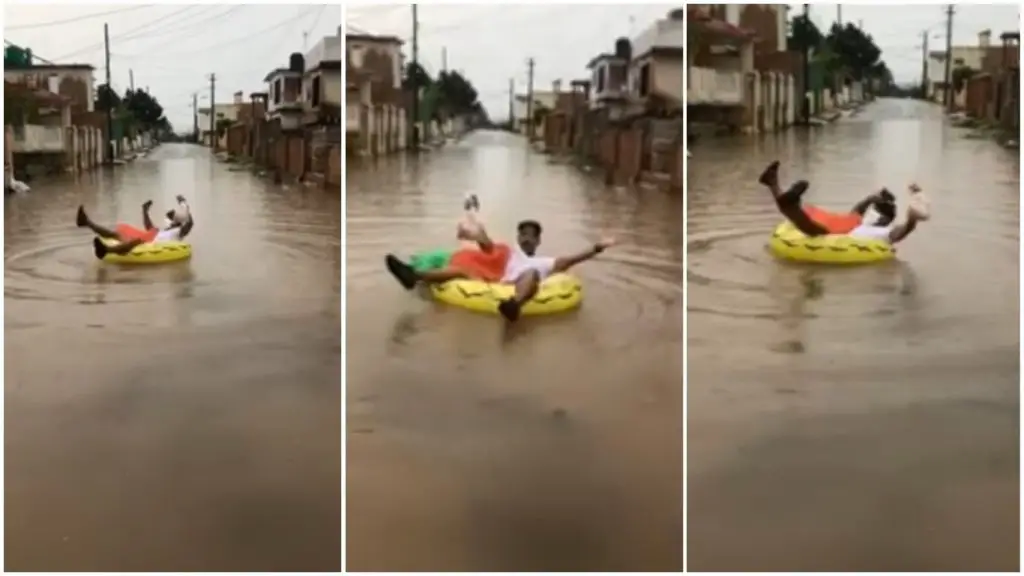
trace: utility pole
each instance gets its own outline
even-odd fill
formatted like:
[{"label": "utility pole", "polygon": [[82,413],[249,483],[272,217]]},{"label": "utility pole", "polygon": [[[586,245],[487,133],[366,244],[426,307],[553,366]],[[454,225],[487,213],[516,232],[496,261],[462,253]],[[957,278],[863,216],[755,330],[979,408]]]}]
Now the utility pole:
[{"label": "utility pole", "polygon": [[[418,75],[413,75],[410,83],[413,91],[412,121],[411,134],[413,151],[418,153],[420,144],[419,123],[419,111],[420,101]],[[412,69],[415,73],[419,71],[418,55],[418,8],[415,2],[412,6]]]},{"label": "utility pole", "polygon": [[841,28],[843,24],[842,15],[842,8],[841,4],[837,4],[837,22],[840,27]]},{"label": "utility pole", "polygon": [[[113,133],[113,116],[112,103],[108,102],[106,113],[107,137],[107,144],[105,148],[106,154],[106,162],[112,163],[114,154],[113,143],[114,134]],[[109,94],[113,92],[111,85],[110,57],[109,34],[109,28],[106,22],[104,28],[105,66],[105,73],[106,85]]]},{"label": "utility pole", "polygon": [[447,49],[446,47],[442,47],[442,71],[447,72],[448,68],[447,61]]},{"label": "utility pole", "polygon": [[198,112],[197,102],[198,94],[193,92],[192,99],[192,104],[194,120],[194,130],[193,132],[196,143],[199,143],[199,135]]},{"label": "utility pole", "polygon": [[947,111],[952,112],[954,102],[951,81],[952,49],[952,37],[953,25],[954,5],[951,4],[947,6],[946,15],[947,15],[946,32],[946,52],[944,78],[945,87],[944,92],[944,101]]},{"label": "utility pole", "polygon": [[211,151],[216,152],[217,144],[216,124],[215,85],[216,79],[215,74],[211,73],[209,77],[210,83],[210,113],[209,126]]},{"label": "utility pole", "polygon": [[534,92],[533,88],[535,61],[531,56],[527,61],[528,71],[527,104],[527,142],[532,141],[534,134],[533,109],[534,97]]},{"label": "utility pole", "polygon": [[[803,62],[804,92],[802,100],[803,102],[803,119],[805,125],[810,125],[810,43],[805,41],[803,48]],[[803,9],[804,25],[808,28],[810,24],[809,13],[809,4],[804,4]]]},{"label": "utility pole", "polygon": [[135,89],[134,86],[134,81],[133,70],[129,68],[129,79],[130,89],[133,93]]},{"label": "utility pole", "polygon": [[511,130],[515,130],[514,105],[514,78],[510,78],[509,80],[508,99],[509,97],[508,104],[509,126]]},{"label": "utility pole", "polygon": [[922,82],[921,89],[922,99],[928,99],[928,50],[929,30],[922,31]]}]

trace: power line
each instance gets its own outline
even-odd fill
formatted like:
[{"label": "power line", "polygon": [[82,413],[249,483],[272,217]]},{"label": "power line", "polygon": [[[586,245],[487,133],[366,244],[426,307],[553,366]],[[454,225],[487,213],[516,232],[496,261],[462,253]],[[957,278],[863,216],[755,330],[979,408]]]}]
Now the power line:
[{"label": "power line", "polygon": [[77,17],[60,20],[20,25],[8,25],[4,26],[5,30],[16,30],[31,29],[62,25],[105,16],[133,11],[141,9],[154,7],[154,5],[139,5],[111,10],[103,12],[93,13]]},{"label": "power line", "polygon": [[[177,27],[171,30],[153,35],[154,36],[162,36],[182,30],[187,29],[193,30],[194,33],[172,38],[164,42],[149,46],[144,48],[145,52],[141,52],[135,55],[122,55],[126,58],[136,58],[141,56],[148,52],[191,38],[195,37],[208,32],[204,25],[223,18],[235,11],[247,7],[244,5],[235,5],[225,11],[196,22],[191,22],[184,26]],[[139,36],[131,36],[124,39],[133,39]]]},{"label": "power line", "polygon": [[[133,29],[133,31],[121,36],[116,36],[112,39],[119,40],[128,37],[135,37],[134,35],[139,34],[143,31],[159,24],[170,18],[195,8],[195,6],[186,6],[186,7],[141,25]],[[79,54],[105,46],[105,43],[98,43],[74,51],[63,55],[54,59],[59,60],[63,60]]]},{"label": "power line", "polygon": [[[247,41],[252,41],[255,37],[291,24],[296,21],[308,15],[310,9],[308,9],[297,16],[287,19],[269,27],[256,31],[248,32],[246,36],[229,40],[215,44],[185,51],[171,52],[160,56],[177,57],[181,55],[202,53]],[[128,57],[139,57],[143,54],[136,54]]]}]

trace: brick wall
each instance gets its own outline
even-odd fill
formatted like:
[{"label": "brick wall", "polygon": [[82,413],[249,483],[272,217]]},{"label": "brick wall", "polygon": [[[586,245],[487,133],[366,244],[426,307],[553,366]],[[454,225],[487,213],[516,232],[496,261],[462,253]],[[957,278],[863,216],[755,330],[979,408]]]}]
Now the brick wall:
[{"label": "brick wall", "polygon": [[748,4],[741,7],[739,27],[755,32],[754,45],[755,64],[759,55],[770,54],[778,52],[779,38],[777,24],[777,8],[769,4]]}]

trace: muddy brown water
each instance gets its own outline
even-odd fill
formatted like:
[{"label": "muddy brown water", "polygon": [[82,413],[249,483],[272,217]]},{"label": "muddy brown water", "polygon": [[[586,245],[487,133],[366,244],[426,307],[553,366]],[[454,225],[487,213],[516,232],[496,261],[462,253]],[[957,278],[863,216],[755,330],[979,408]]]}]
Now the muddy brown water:
[{"label": "muddy brown water", "polygon": [[[481,133],[418,160],[396,158],[347,173],[347,567],[351,570],[680,570],[682,565],[681,434],[682,199],[660,193],[607,189],[570,166],[550,164],[545,157],[527,152],[521,138],[500,133]],[[615,235],[621,244],[578,269],[586,294],[581,310],[567,315],[525,319],[507,332],[499,319],[433,303],[420,295],[404,292],[383,268],[383,255],[452,245],[464,194],[478,193],[491,235],[510,241],[517,220],[536,217],[544,226],[542,252],[553,254],[583,250],[603,233]]]},{"label": "muddy brown water", "polygon": [[[688,176],[688,566],[690,570],[851,571],[1017,571],[1019,554],[1019,156],[986,140],[964,139],[965,132],[944,125],[936,107],[908,101],[879,101],[858,117],[809,133],[798,130],[758,140],[712,140],[693,147]],[[765,163],[780,158],[784,180],[810,179],[809,202],[842,209],[884,184],[901,196],[908,182],[916,179],[931,196],[933,217],[900,246],[898,262],[842,270],[787,265],[774,260],[765,250],[766,239],[780,219],[766,191],[754,182]]]},{"label": "muddy brown water", "polygon": [[[334,571],[340,569],[340,196],[335,192],[279,188],[210,160],[208,150],[184,145],[165,145],[147,158],[111,172],[92,172],[75,181],[41,183],[28,195],[5,199],[5,549],[7,570],[78,571]],[[75,208],[82,202],[99,222],[140,222],[140,203],[153,198],[159,216],[180,192],[189,198],[196,214],[192,261],[155,267],[120,267],[99,263],[91,253],[90,234],[73,226]]]}]

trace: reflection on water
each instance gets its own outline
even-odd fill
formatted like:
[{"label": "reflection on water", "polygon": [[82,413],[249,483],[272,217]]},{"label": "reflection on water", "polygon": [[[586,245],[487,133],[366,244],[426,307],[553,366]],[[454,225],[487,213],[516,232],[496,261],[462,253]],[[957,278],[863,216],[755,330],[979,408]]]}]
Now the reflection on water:
[{"label": "reflection on water", "polygon": [[[916,102],[880,101],[858,118],[808,134],[799,130],[758,141],[722,140],[694,149],[688,175],[689,533],[690,570],[1017,570],[1018,557],[1019,159],[989,142],[967,140],[942,123],[938,110]],[[764,249],[769,233],[780,220],[767,192],[755,183],[760,170],[775,157],[782,161],[785,181],[806,178],[812,183],[807,201],[842,210],[884,185],[900,195],[909,181],[918,181],[932,198],[934,216],[900,247],[897,263],[844,269],[796,266],[775,261]]]},{"label": "reflection on water", "polygon": [[[416,161],[400,157],[348,175],[347,299],[348,489],[347,557],[349,570],[678,570],[681,566],[681,199],[658,194],[607,189],[581,176],[573,167],[549,165],[543,156],[528,154],[519,138],[497,133],[477,133],[462,143]],[[563,316],[525,319],[507,332],[497,319],[439,305],[402,291],[383,269],[383,255],[451,245],[464,194],[478,193],[491,234],[509,240],[518,219],[538,218],[544,226],[544,251],[553,254],[583,249],[604,233],[617,235],[620,245],[579,268],[586,294],[582,310]]]},{"label": "reflection on water", "polygon": [[[110,172],[96,171],[75,180],[37,185],[30,194],[5,199],[5,421],[6,568],[16,570],[335,570],[339,569],[340,401],[340,198],[336,192],[276,188],[210,161],[208,149],[167,144],[148,158]],[[153,217],[160,216],[178,193],[187,196],[195,212],[194,257],[188,262],[142,267],[108,265],[93,258],[90,233],[73,226],[75,208],[82,203],[98,223],[141,223],[141,202],[154,199]]]}]

